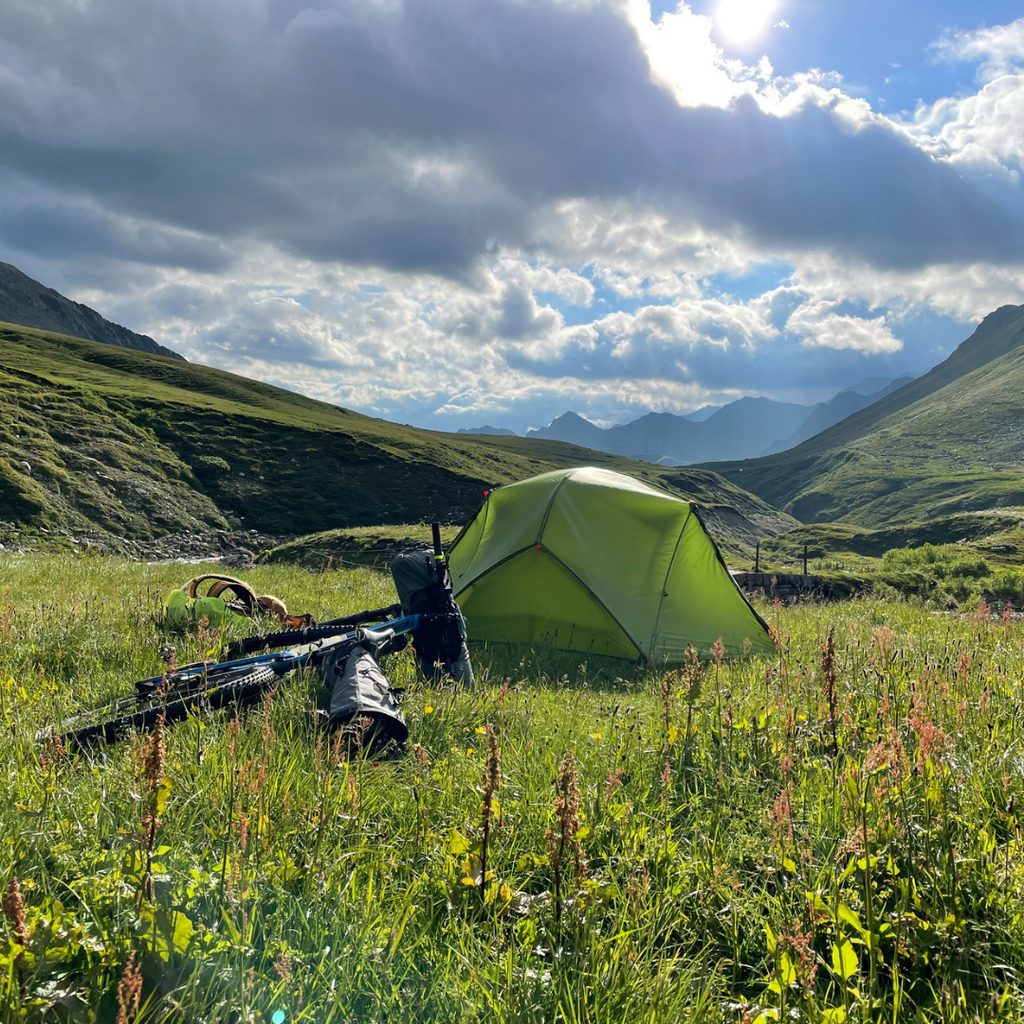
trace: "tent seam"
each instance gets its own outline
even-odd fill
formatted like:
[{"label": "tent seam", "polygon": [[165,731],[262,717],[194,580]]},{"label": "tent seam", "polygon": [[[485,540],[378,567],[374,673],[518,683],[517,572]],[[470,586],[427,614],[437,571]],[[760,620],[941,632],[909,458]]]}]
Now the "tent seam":
[{"label": "tent seam", "polygon": [[551,557],[569,573],[587,592],[609,616],[626,638],[637,650],[640,657],[650,659],[650,655],[646,653],[629,632],[601,599],[577,573],[550,549],[544,547],[541,551]]},{"label": "tent seam", "polygon": [[666,573],[661,587],[654,627],[651,638],[650,645],[651,652],[655,651],[655,642],[660,625],[660,618],[663,608],[664,601],[667,595],[667,585],[681,541],[690,517],[693,513],[693,503],[687,503],[687,513],[677,537]]},{"label": "tent seam", "polygon": [[555,501],[562,488],[565,484],[575,473],[578,469],[574,468],[568,471],[559,482],[552,493],[540,525],[535,543],[542,543],[544,531],[548,521]]}]

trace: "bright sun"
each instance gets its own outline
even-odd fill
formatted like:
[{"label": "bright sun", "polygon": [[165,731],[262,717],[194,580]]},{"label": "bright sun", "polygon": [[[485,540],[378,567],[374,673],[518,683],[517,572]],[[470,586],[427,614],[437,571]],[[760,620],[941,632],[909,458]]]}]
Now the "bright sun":
[{"label": "bright sun", "polygon": [[723,38],[732,44],[741,45],[753,42],[767,29],[778,5],[777,0],[719,0],[714,17],[715,24]]}]

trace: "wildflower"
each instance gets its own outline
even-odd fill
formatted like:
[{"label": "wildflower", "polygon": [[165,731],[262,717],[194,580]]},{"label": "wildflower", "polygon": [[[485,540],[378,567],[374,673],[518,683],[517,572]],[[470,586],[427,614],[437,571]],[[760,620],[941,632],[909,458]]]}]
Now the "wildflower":
[{"label": "wildflower", "polygon": [[603,739],[603,735],[599,731],[594,733],[590,734],[590,738],[595,741],[599,741]]},{"label": "wildflower", "polygon": [[26,922],[25,910],[19,882],[17,876],[12,876],[8,887],[2,898],[2,910],[10,925],[12,938],[20,945],[25,946],[29,943],[29,934]]},{"label": "wildflower", "polygon": [[486,730],[485,729],[485,728],[481,726],[482,727],[476,727],[475,732],[476,734],[480,735],[484,735]]},{"label": "wildflower", "polygon": [[823,694],[828,706],[828,714],[832,737],[832,752],[834,756],[838,751],[837,720],[838,705],[836,687],[838,676],[838,668],[835,643],[834,626],[830,626],[825,642],[821,646],[821,668],[823,684]]},{"label": "wildflower", "polygon": [[720,637],[711,647],[711,652],[716,665],[720,667],[725,655],[725,650],[723,642]]},{"label": "wildflower", "polygon": [[424,714],[433,714],[434,710],[433,706],[427,704],[424,708]]},{"label": "wildflower", "polygon": [[143,745],[141,753],[143,780],[146,789],[151,791],[156,789],[163,777],[166,755],[166,746],[163,729],[165,716],[161,715],[157,720],[154,728],[147,742]]},{"label": "wildflower", "polygon": [[142,985],[141,965],[136,962],[136,953],[132,951],[117,989],[117,998],[119,1009],[115,1024],[129,1024],[136,1019],[141,999]]},{"label": "wildflower", "polygon": [[488,876],[487,865],[490,828],[495,805],[495,793],[501,784],[500,749],[492,724],[488,724],[485,731],[488,745],[484,771],[481,782],[483,796],[481,812],[482,822],[480,896],[484,898]]},{"label": "wildflower", "polygon": [[556,794],[553,811],[555,819],[553,825],[548,827],[545,835],[549,861],[554,877],[554,895],[556,924],[561,920],[563,865],[566,853],[570,851],[574,854],[576,879],[581,881],[586,872],[586,863],[583,857],[581,844],[577,838],[581,823],[579,817],[580,795],[578,770],[573,751],[568,750],[561,763],[555,784]]},{"label": "wildflower", "polygon": [[812,945],[813,934],[809,932],[803,934],[800,930],[800,922],[794,918],[792,925],[793,930],[791,934],[780,934],[777,940],[779,948],[791,950],[796,958],[795,968],[797,976],[805,991],[810,992],[813,986],[818,967],[816,958]]},{"label": "wildflower", "polygon": [[771,827],[780,850],[784,847],[786,842],[791,842],[793,838],[792,809],[792,797],[793,785],[791,781],[775,800],[770,813]]},{"label": "wildflower", "polygon": [[280,978],[282,982],[287,983],[291,977],[292,971],[292,958],[282,951],[272,964],[273,968]]}]

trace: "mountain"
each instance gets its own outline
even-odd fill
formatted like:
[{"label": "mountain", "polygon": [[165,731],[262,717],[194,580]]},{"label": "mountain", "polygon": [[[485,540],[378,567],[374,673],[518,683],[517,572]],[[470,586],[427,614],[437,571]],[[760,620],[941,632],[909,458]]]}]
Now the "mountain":
[{"label": "mountain", "polygon": [[569,411],[552,421],[547,427],[527,430],[526,438],[559,440],[597,450],[610,451],[603,443],[607,431],[574,412]]},{"label": "mountain", "polygon": [[[812,437],[911,382],[915,378],[910,373],[897,378],[868,378],[837,394],[831,399],[815,406],[808,417],[794,434],[767,447],[761,454],[767,455],[786,450]],[[861,390],[872,386],[875,390]]]},{"label": "mountain", "polygon": [[459,428],[456,433],[465,434],[478,434],[507,436],[518,436],[515,432],[507,428],[498,428],[488,425],[472,428]]},{"label": "mountain", "polygon": [[1024,505],[1024,306],[1004,306],[985,317],[976,330],[947,359],[927,373],[788,451],[752,460],[704,465],[806,522],[840,521],[873,528],[952,515],[960,512]]},{"label": "mountain", "polygon": [[138,334],[105,319],[90,307],[73,301],[29,277],[12,265],[0,261],[0,321],[27,327],[40,329],[182,360],[182,356],[147,336]]},{"label": "mountain", "polygon": [[914,374],[906,373],[897,378],[887,377],[872,377],[864,378],[845,389],[841,394],[847,391],[851,391],[863,396],[875,396],[876,401],[881,392],[895,390],[892,386],[896,381],[901,381],[900,386],[916,378]]},{"label": "mountain", "polygon": [[696,422],[702,422],[718,411],[724,406],[712,405],[706,405],[688,414],[684,414],[684,418]]},{"label": "mountain", "polygon": [[762,453],[766,440],[787,436],[797,429],[812,410],[809,406],[775,402],[771,399],[746,397],[713,411],[703,420],[667,413],[649,413],[629,423],[604,429],[571,411],[554,420],[548,427],[528,432],[527,437],[556,439],[631,458],[669,465],[685,465],[713,459],[743,458]]},{"label": "mountain", "polygon": [[67,539],[88,531],[136,540],[227,527],[229,517],[267,534],[292,536],[339,528],[438,521],[461,524],[477,509],[485,489],[565,466],[592,464],[630,473],[700,502],[716,538],[731,551],[794,525],[793,520],[714,474],[703,470],[667,470],[562,443],[501,435],[462,435],[420,430],[369,417],[219,370],[142,352],[0,323],[0,543],[12,531]]}]

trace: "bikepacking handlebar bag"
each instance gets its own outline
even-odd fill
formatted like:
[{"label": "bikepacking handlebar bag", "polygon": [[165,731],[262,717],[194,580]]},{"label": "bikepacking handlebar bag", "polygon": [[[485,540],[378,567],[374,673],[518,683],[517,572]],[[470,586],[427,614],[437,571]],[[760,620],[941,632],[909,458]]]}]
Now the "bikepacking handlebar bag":
[{"label": "bikepacking handlebar bag", "polygon": [[471,685],[474,680],[466,640],[465,621],[451,594],[451,583],[446,565],[439,574],[435,555],[428,549],[417,549],[398,554],[392,562],[392,574],[404,616],[417,614],[443,617],[426,623],[412,633],[412,642],[421,669],[426,676],[434,678],[440,666],[442,673],[460,684]]},{"label": "bikepacking handlebar bag", "polygon": [[332,726],[362,726],[365,730],[362,742],[367,746],[374,742],[391,741],[401,745],[408,737],[408,729],[396,694],[371,652],[365,645],[358,644],[353,647],[346,644],[328,652],[318,668],[330,690],[329,718]]}]

